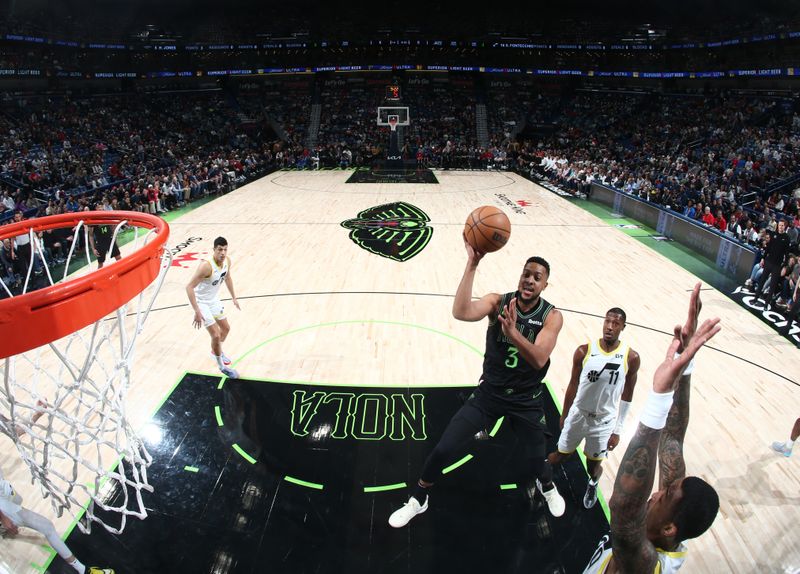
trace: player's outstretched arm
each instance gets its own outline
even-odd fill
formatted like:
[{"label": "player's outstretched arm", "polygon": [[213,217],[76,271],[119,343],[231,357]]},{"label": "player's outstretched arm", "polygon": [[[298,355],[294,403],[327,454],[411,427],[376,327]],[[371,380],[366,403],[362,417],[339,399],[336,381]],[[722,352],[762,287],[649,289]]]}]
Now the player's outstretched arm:
[{"label": "player's outstretched arm", "polygon": [[683,455],[683,443],[688,425],[690,412],[691,374],[685,374],[680,377],[680,382],[673,398],[673,403],[668,415],[665,427],[660,438],[658,454],[659,466],[659,488],[662,489],[686,476],[686,467]]},{"label": "player's outstretched arm", "polygon": [[[683,455],[683,444],[689,420],[691,387],[691,375],[693,368],[693,360],[681,375],[659,444],[659,488],[665,488],[674,482],[684,477],[686,473],[685,461]],[[700,285],[698,282],[693,291],[690,306],[690,312],[686,322],[679,330],[676,326],[675,337],[681,340],[675,352],[680,353],[684,351],[684,346],[689,344],[697,329],[697,323],[702,304],[699,292]]]},{"label": "player's outstretched arm", "polygon": [[627,373],[621,399],[623,401],[631,402],[634,394],[635,387],[638,381],[638,373],[641,364],[640,355],[631,348],[629,352]]},{"label": "player's outstretched arm", "polygon": [[632,401],[633,395],[638,378],[638,373],[640,366],[640,357],[638,353],[630,348],[628,359],[628,367],[624,386],[619,406],[617,420],[614,431],[610,437],[607,446],[609,451],[614,450],[617,446],[624,428],[625,421]]},{"label": "player's outstretched arm", "polygon": [[100,255],[96,248],[94,236],[94,228],[89,226],[88,231],[88,237],[89,247],[91,251],[96,257]]},{"label": "player's outstretched arm", "polygon": [[588,352],[588,345],[582,345],[577,347],[573,355],[573,359],[570,380],[565,393],[563,408],[559,426],[563,429],[564,422],[577,394],[579,383],[579,379],[582,368],[583,362]]},{"label": "player's outstretched arm", "polygon": [[466,267],[455,296],[452,311],[453,317],[462,321],[472,322],[479,321],[490,315],[498,313],[501,296],[495,293],[490,293],[477,300],[472,299],[473,284],[477,267],[484,254],[474,250],[464,238],[464,243],[468,258]]},{"label": "player's outstretched arm", "polygon": [[241,310],[238,300],[235,293],[233,281],[231,271],[231,263],[229,258],[228,261],[228,271],[225,278],[225,283],[228,290],[232,298],[232,302],[237,309]]},{"label": "player's outstretched arm", "polygon": [[609,503],[611,514],[611,535],[613,543],[613,559],[620,572],[652,572],[657,559],[657,552],[646,536],[646,504],[651,492],[655,473],[658,442],[661,430],[652,428],[640,423],[635,434],[626,451],[617,474],[611,499]]},{"label": "player's outstretched arm", "polygon": [[[699,283],[693,292],[687,324],[683,327],[676,326],[674,336],[665,358],[654,374],[652,392],[646,404],[636,433],[626,451],[616,478],[612,497],[610,502],[613,549],[613,559],[620,572],[652,572],[657,558],[655,549],[646,536],[646,518],[647,502],[653,487],[657,455],[657,449],[663,427],[672,404],[673,393],[684,370],[699,349],[719,331],[719,319],[708,320],[694,333],[691,326],[696,325],[699,308]],[[676,355],[678,348],[683,348],[683,352]]]}]

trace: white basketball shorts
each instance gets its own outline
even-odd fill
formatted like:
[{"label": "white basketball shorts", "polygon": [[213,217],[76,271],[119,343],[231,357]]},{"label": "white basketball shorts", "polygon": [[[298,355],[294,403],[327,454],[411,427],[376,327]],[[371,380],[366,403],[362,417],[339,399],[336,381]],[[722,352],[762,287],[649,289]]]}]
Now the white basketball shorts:
[{"label": "white basketball shorts", "polygon": [[615,416],[595,416],[572,406],[565,420],[563,429],[560,435],[557,448],[560,453],[567,454],[574,452],[583,439],[585,442],[584,452],[589,460],[602,460],[606,458],[608,440],[613,432],[616,421]]},{"label": "white basketball shorts", "polygon": [[204,319],[204,327],[208,327],[215,323],[216,321],[225,319],[224,307],[220,300],[214,300],[216,301],[208,302],[198,301],[198,306]]}]

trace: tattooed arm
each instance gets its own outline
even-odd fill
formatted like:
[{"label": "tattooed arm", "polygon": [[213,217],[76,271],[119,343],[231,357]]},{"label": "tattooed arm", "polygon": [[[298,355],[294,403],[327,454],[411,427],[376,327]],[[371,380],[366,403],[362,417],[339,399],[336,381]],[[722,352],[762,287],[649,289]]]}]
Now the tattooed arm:
[{"label": "tattooed arm", "polygon": [[[646,524],[647,502],[653,486],[659,441],[662,435],[662,429],[653,429],[640,422],[636,434],[627,449],[616,478],[612,497],[610,501],[613,551],[611,571],[639,574],[653,572],[657,558],[654,545],[648,540]],[[719,331],[719,319],[708,320],[695,332],[700,305],[699,296],[699,283],[693,291],[687,322],[684,326],[676,326],[673,339],[664,360],[657,368],[653,378],[653,392],[663,394],[674,390],[685,368],[700,348]],[[676,407],[677,398],[673,398],[670,416],[673,410],[681,411],[680,405]],[[678,349],[684,351],[676,356]],[[678,392],[675,397],[683,396]],[[688,392],[684,395],[688,401]]]},{"label": "tattooed arm", "polygon": [[613,545],[613,562],[618,572],[643,573],[653,572],[658,557],[655,548],[646,536],[646,519],[647,501],[651,493],[654,480],[657,455],[657,448],[661,430],[652,429],[640,423],[635,434],[626,451],[615,481],[612,498],[609,503],[611,514],[611,534]]},{"label": "tattooed arm", "polygon": [[[659,488],[664,489],[674,482],[684,477],[686,473],[685,461],[683,455],[683,442],[688,425],[690,410],[691,374],[682,374],[673,398],[673,403],[667,418],[666,425],[659,442]],[[697,323],[702,304],[700,299],[698,287],[696,286],[691,298],[689,315],[685,324],[680,330],[676,327],[675,337],[679,342],[676,352],[682,353],[691,340],[697,328]]]},{"label": "tattooed arm", "polygon": [[665,428],[660,438],[658,453],[659,467],[659,488],[664,489],[674,482],[683,478],[686,474],[686,468],[683,453],[683,443],[689,420],[690,407],[691,375],[683,375],[673,397],[673,403],[668,416]]}]

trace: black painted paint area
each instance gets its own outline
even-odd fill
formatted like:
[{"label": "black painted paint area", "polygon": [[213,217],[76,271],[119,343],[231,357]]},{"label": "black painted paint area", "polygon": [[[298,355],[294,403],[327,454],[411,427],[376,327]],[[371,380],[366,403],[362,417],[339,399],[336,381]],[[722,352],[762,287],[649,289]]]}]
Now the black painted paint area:
[{"label": "black painted paint area", "polygon": [[[145,437],[154,461],[148,472],[155,492],[144,494],[150,516],[145,521],[131,520],[123,534],[115,537],[96,526],[88,537],[75,529],[66,542],[84,563],[116,568],[117,574],[180,573],[442,573],[446,572],[563,573],[581,572],[608,524],[599,505],[587,512],[581,505],[587,477],[576,457],[556,472],[556,483],[568,502],[565,516],[554,519],[538,494],[530,501],[515,435],[503,424],[493,439],[474,442],[467,451],[475,457],[442,477],[431,493],[430,509],[401,530],[387,524],[388,516],[408,498],[408,488],[370,493],[363,488],[415,481],[423,461],[470,390],[455,388],[398,389],[341,387],[227,380],[220,391],[216,377],[188,374],[156,414]],[[545,392],[548,427],[556,432],[559,413]],[[67,574],[72,571],[58,558],[47,571]],[[286,481],[287,476],[322,485],[321,490]],[[257,462],[253,465],[231,447],[234,443]],[[224,425],[219,427],[214,406],[218,406]],[[518,484],[517,488],[501,490],[499,485]]]},{"label": "black painted paint area", "polygon": [[433,172],[429,169],[425,168],[413,169],[387,169],[375,167],[357,168],[345,183],[406,183],[437,184],[439,183]]}]

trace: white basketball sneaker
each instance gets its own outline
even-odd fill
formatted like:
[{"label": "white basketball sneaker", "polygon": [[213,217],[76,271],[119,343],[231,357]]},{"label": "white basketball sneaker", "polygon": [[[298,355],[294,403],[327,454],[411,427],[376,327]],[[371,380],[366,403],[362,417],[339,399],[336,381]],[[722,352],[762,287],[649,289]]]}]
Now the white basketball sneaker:
[{"label": "white basketball sneaker", "polygon": [[238,372],[234,369],[229,367],[222,367],[221,366],[220,371],[229,378],[237,379],[240,377],[239,376]]},{"label": "white basketball sneaker", "polygon": [[584,508],[589,509],[591,508],[596,504],[597,500],[597,492],[598,484],[594,482],[594,485],[591,480],[587,483],[587,488],[583,500]]},{"label": "white basketball sneaker", "polygon": [[772,443],[771,448],[778,453],[779,453],[786,457],[790,457],[792,453],[792,449],[788,449],[784,442],[776,442],[778,441]]},{"label": "white basketball sneaker", "polygon": [[400,528],[406,526],[410,520],[417,515],[425,512],[428,508],[428,499],[427,495],[423,505],[420,505],[416,498],[411,496],[408,502],[404,504],[401,508],[392,513],[389,519],[389,525],[395,528]]},{"label": "white basketball sneaker", "polygon": [[[222,353],[220,357],[222,362],[223,367],[229,367],[232,363],[231,359],[224,353]],[[216,362],[217,358],[213,353],[212,353],[211,352],[211,356]]]},{"label": "white basketball sneaker", "polygon": [[539,490],[545,499],[549,510],[554,517],[559,517],[564,514],[566,505],[564,499],[559,493],[554,483],[553,488],[547,491],[543,490],[540,481],[537,479],[536,483]]}]

